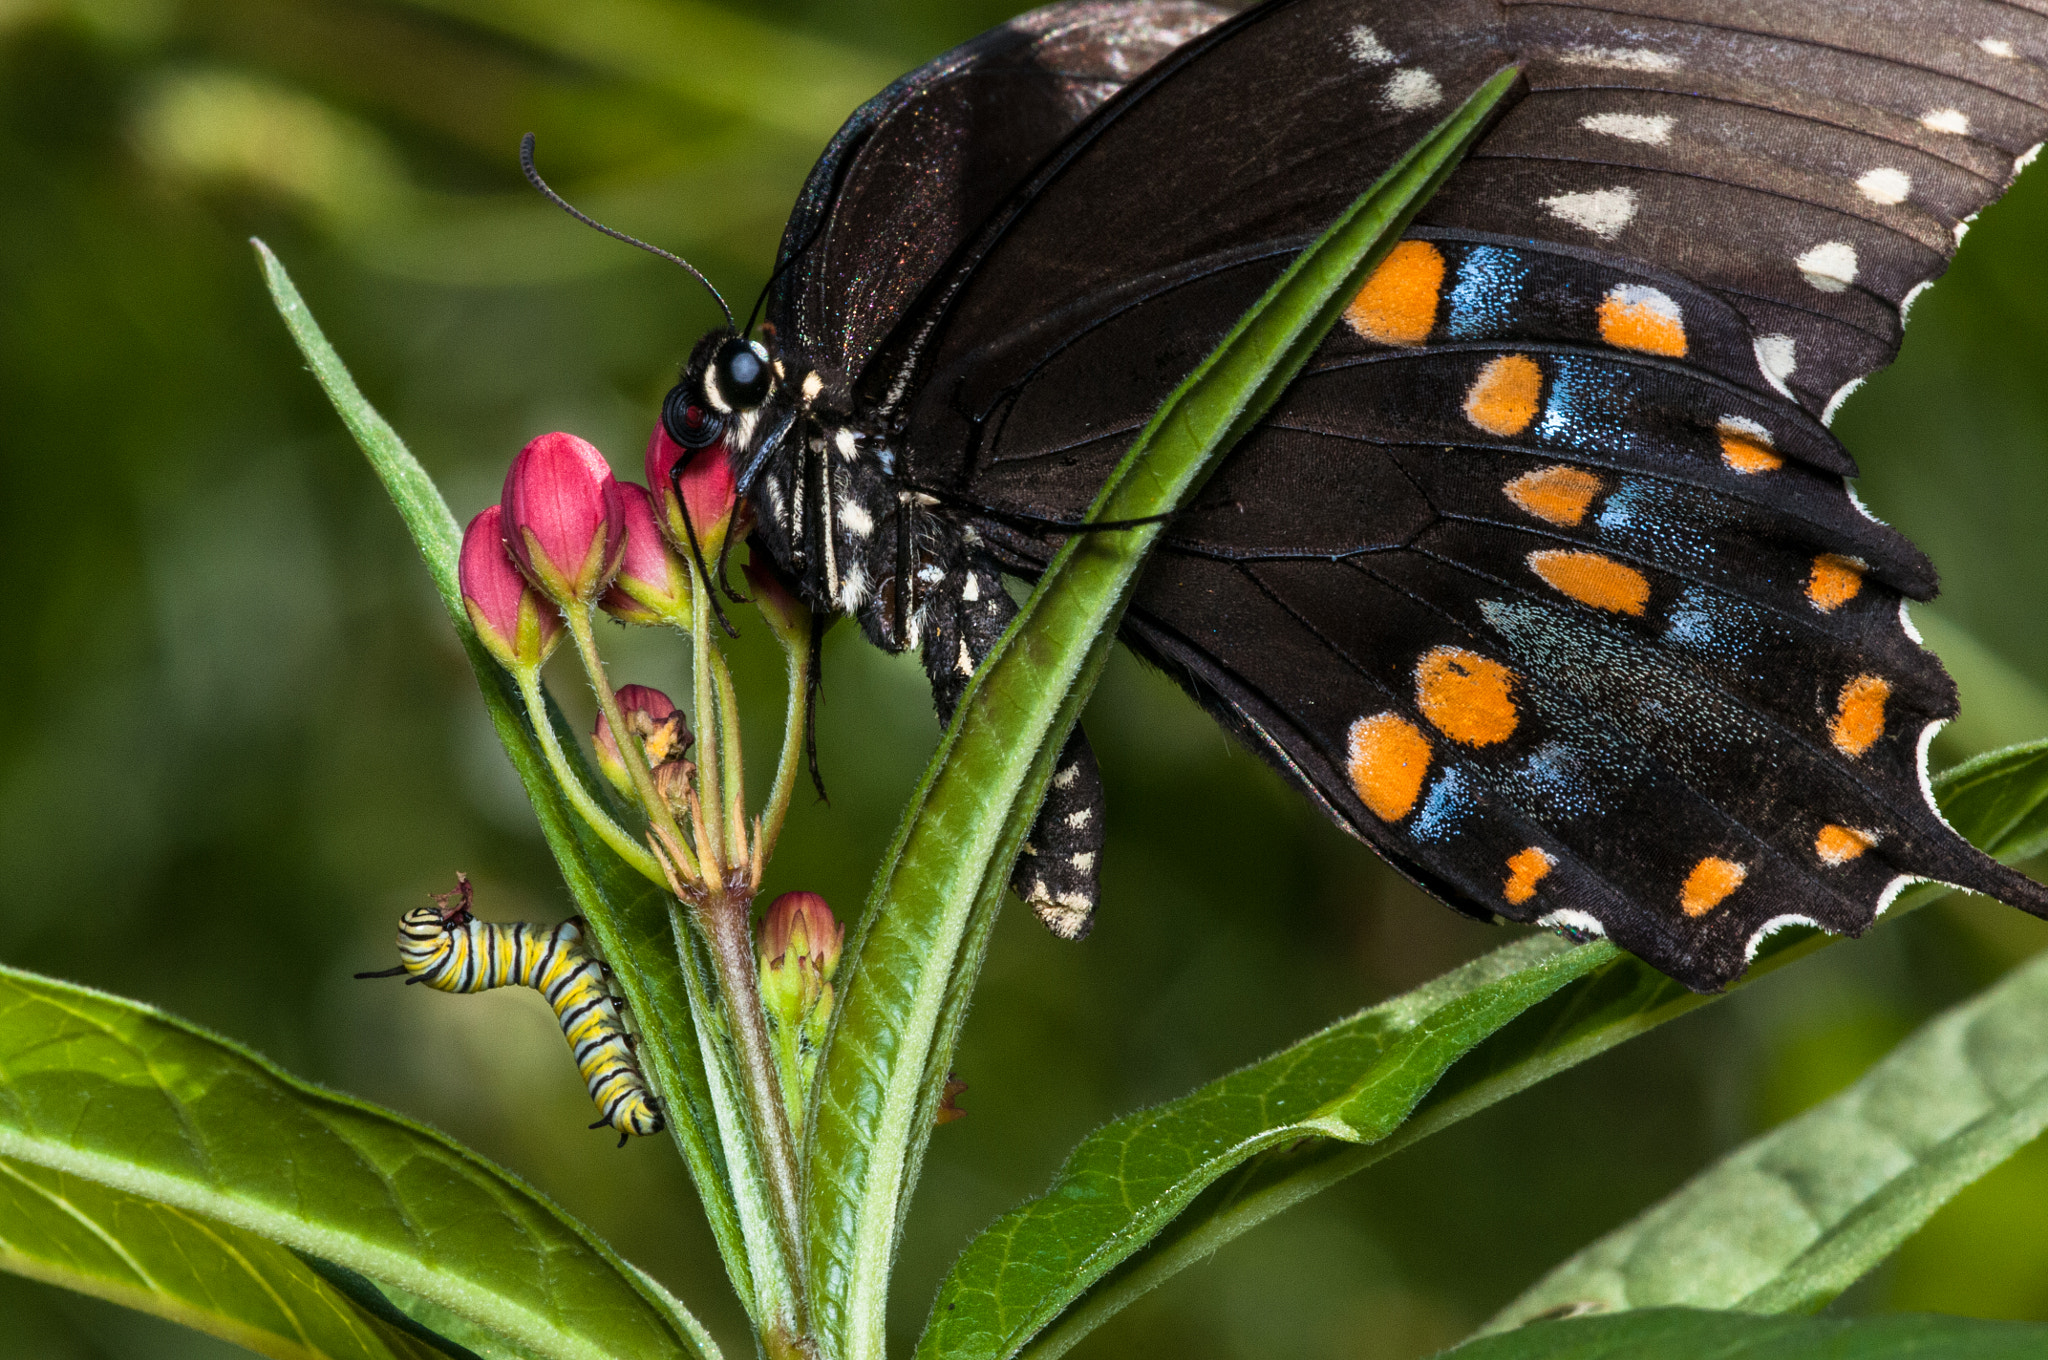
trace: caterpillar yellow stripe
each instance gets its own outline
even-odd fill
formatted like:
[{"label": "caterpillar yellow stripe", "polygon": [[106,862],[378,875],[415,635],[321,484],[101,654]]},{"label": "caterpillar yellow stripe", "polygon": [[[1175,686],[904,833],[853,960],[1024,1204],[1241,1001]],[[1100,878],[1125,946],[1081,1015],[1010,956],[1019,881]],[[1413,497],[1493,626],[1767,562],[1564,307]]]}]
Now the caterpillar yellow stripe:
[{"label": "caterpillar yellow stripe", "polygon": [[407,976],[407,981],[454,993],[471,993],[512,985],[536,988],[553,1008],[601,1118],[590,1127],[616,1129],[622,1147],[629,1136],[654,1134],[665,1126],[661,1111],[633,1054],[631,1043],[605,982],[603,966],[581,945],[582,932],[577,918],[555,924],[481,922],[470,916],[468,882],[462,879],[457,907],[422,907],[405,913],[398,934],[401,967],[359,977]]}]

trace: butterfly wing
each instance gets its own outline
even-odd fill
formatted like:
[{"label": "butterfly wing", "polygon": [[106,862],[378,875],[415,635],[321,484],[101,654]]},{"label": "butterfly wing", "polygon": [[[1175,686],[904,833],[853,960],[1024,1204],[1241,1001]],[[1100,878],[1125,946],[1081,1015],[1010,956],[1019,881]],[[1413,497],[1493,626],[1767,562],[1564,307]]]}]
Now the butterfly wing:
[{"label": "butterfly wing", "polygon": [[866,364],[874,348],[963,242],[1074,128],[1133,77],[1228,16],[1223,8],[1190,0],[1144,3],[1065,3],[1028,12],[907,75],[855,112],[814,167],[785,230],[769,314],[836,392]]},{"label": "butterfly wing", "polygon": [[1023,572],[1047,560],[1045,538],[1016,526],[1078,513],[1153,409],[1305,242],[1453,104],[1509,58],[1525,62],[1529,90],[1478,146],[1272,416],[1227,462],[1147,573],[1126,632],[1362,837],[1456,906],[1613,937],[1696,988],[1739,974],[1761,933],[1791,919],[1858,932],[1910,876],[1936,877],[2048,911],[2048,893],[1969,848],[1942,824],[1925,790],[1925,742],[1955,706],[1948,678],[1912,637],[1900,601],[1933,593],[1933,571],[1908,542],[1862,515],[1842,480],[1855,466],[1820,421],[1843,388],[1895,354],[1903,305],[1946,263],[1966,217],[1998,194],[2043,135],[2048,19],[2008,5],[1739,6],[1668,0],[1628,16],[1572,5],[1288,0],[1216,26],[1159,61],[1076,129],[935,271],[858,370],[864,402],[900,423],[906,478],[985,512],[976,525]]}]

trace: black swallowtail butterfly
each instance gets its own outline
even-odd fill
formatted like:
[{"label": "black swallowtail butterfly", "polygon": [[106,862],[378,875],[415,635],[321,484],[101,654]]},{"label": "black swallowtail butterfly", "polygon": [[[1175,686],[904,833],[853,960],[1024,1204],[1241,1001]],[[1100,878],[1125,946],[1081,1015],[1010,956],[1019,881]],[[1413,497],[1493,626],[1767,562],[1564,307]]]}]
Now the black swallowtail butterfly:
[{"label": "black swallowtail butterfly", "polygon": [[601,1118],[589,1127],[617,1130],[622,1148],[630,1136],[649,1136],[665,1127],[660,1108],[633,1053],[633,1041],[620,1020],[617,1001],[606,986],[603,966],[583,947],[580,921],[575,919],[553,924],[479,922],[471,913],[472,886],[464,875],[455,893],[441,897],[438,905],[414,909],[402,916],[398,940],[402,964],[391,970],[357,974],[358,979],[398,976],[443,992],[473,993],[506,986],[530,987],[542,993],[554,1011]]},{"label": "black swallowtail butterfly", "polygon": [[[1857,934],[1914,878],[1938,878],[2048,915],[2048,890],[1976,852],[1943,824],[1926,790],[1926,743],[1956,706],[1952,682],[1916,639],[1901,604],[1933,595],[1934,571],[1908,541],[1863,512],[1843,480],[1857,469],[1826,423],[1847,390],[1895,355],[1905,310],[2048,132],[2048,15],[1988,0],[1571,3],[1567,0],[1273,0],[1242,13],[1184,0],[1059,4],[1022,16],[905,77],[858,111],[824,152],[787,226],[760,344],[725,329],[702,339],[663,409],[668,436],[691,449],[723,443],[758,514],[757,540],[819,610],[852,615],[878,646],[921,649],[943,717],[1014,610],[999,577],[1039,572],[1135,432],[1301,247],[1457,102],[1510,60],[1526,71],[1514,101],[1359,295],[1296,385],[1177,520],[1151,563],[1121,633],[1349,829],[1457,909],[1611,938],[1695,989],[1739,975],[1762,935],[1791,921]],[[1013,882],[1055,931],[1079,936],[1095,908],[1102,794],[1092,755],[1076,732]]]}]

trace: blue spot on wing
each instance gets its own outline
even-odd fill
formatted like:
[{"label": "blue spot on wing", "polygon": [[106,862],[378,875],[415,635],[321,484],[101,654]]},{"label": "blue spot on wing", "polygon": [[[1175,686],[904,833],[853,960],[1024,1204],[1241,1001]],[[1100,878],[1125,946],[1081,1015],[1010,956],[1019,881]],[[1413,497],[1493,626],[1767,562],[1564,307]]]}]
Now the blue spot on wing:
[{"label": "blue spot on wing", "polygon": [[1637,443],[1627,374],[1611,366],[1580,356],[1560,356],[1551,366],[1549,399],[1537,427],[1538,435],[1547,441],[1580,450],[1620,452],[1634,451]]},{"label": "blue spot on wing", "polygon": [[1494,247],[1478,247],[1469,253],[1459,267],[1456,284],[1450,294],[1450,314],[1445,328],[1451,338],[1471,340],[1505,332],[1513,319],[1528,269],[1517,254]]},{"label": "blue spot on wing", "polygon": [[1445,770],[1431,785],[1425,797],[1423,806],[1411,826],[1411,833],[1417,840],[1430,841],[1444,840],[1454,835],[1477,806],[1483,789],[1478,781],[1460,767],[1454,766]]},{"label": "blue spot on wing", "polygon": [[1716,554],[1711,534],[1725,524],[1728,515],[1716,500],[1663,482],[1639,478],[1624,478],[1607,498],[1596,521],[1604,539],[1638,557],[1671,566],[1704,567]]},{"label": "blue spot on wing", "polygon": [[1697,586],[1686,589],[1671,609],[1664,639],[1677,648],[1733,668],[1745,662],[1762,645],[1777,645],[1787,640],[1785,632],[1769,611],[1744,600]]}]

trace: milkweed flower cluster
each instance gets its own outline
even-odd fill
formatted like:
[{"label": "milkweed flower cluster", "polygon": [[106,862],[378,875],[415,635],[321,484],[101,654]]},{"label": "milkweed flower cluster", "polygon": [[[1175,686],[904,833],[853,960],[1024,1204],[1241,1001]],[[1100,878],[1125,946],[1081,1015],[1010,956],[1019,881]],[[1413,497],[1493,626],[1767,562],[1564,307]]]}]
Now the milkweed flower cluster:
[{"label": "milkweed flower cluster", "polygon": [[[809,611],[760,558],[743,566],[753,601],[786,654],[791,692],[777,777],[759,813],[748,816],[735,688],[712,634],[712,620],[729,629],[713,592],[723,585],[726,554],[751,528],[723,443],[686,450],[657,425],[645,450],[646,487],[620,481],[596,446],[569,433],[547,433],[525,445],[507,471],[500,500],[471,519],[462,542],[458,578],[478,643],[509,672],[522,694],[537,742],[569,806],[628,864],[672,892],[679,928],[696,932],[716,973],[715,984],[692,989],[716,1002],[720,1013],[698,1019],[730,1039],[759,1124],[798,1128],[833,999],[831,983],[844,933],[817,894],[785,894],[762,920],[758,956],[751,906],[792,796],[803,746],[813,625]],[[600,612],[626,624],[678,630],[690,636],[688,708],[650,685],[613,686],[597,644],[594,620]],[[599,702],[591,748],[605,784],[633,811],[625,817],[565,749],[541,684],[542,665],[567,637]]]}]

